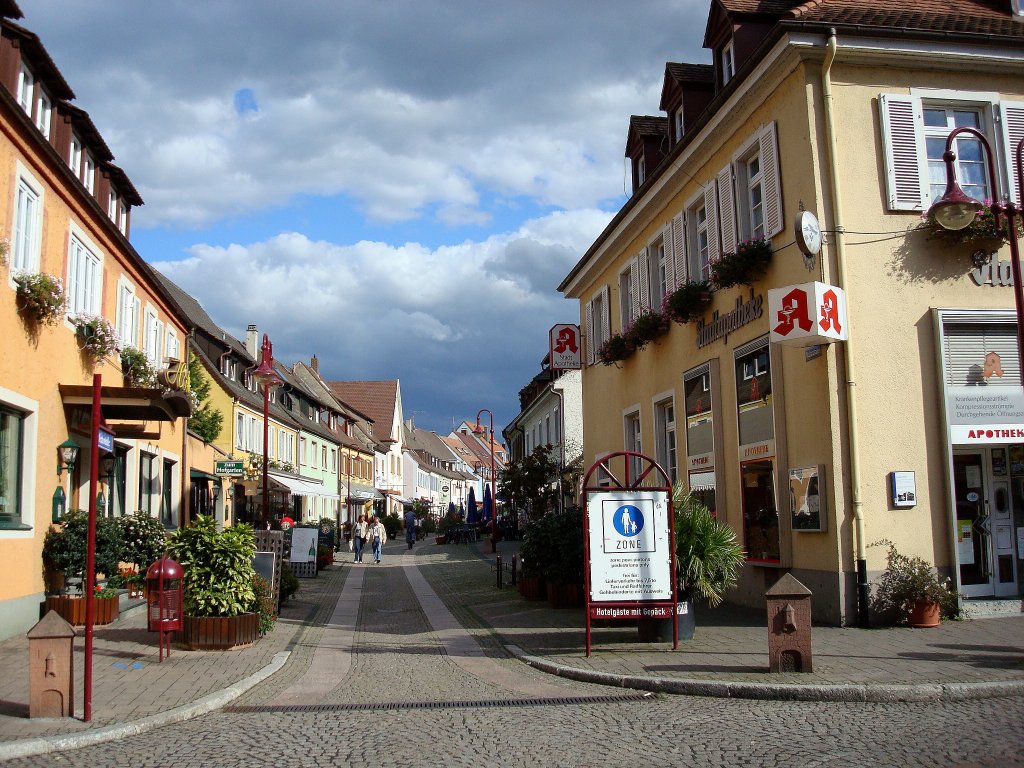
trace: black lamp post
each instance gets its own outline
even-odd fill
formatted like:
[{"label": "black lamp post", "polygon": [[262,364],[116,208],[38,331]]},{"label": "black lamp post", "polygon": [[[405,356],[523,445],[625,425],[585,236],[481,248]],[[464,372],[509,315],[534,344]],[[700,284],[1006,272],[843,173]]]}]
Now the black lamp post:
[{"label": "black lamp post", "polygon": [[263,338],[260,364],[252,375],[263,386],[264,402],[264,411],[262,463],[262,481],[263,485],[262,500],[261,522],[265,525],[269,518],[268,446],[269,397],[271,388],[278,386],[283,383],[274,370],[273,363],[272,346],[267,334],[263,334]]},{"label": "black lamp post", "polygon": [[[954,139],[959,135],[966,133],[976,138],[984,149],[989,177],[993,186],[993,199],[988,207],[993,214],[995,227],[998,232],[1007,236],[1011,252],[1011,263],[1017,327],[1018,361],[1022,385],[1024,387],[1024,288],[1022,284],[1017,233],[1017,220],[1022,210],[1010,199],[1001,200],[998,188],[999,182],[995,170],[992,148],[983,133],[969,126],[955,128],[948,136],[943,157],[946,168],[947,186],[943,196],[930,207],[929,214],[944,229],[956,231],[967,228],[985,208],[985,204],[967,195],[957,182],[955,165],[956,155],[952,149]],[[1018,189],[1024,194],[1024,172],[1022,158],[1024,143],[1023,138],[1016,146],[1013,160]],[[1006,220],[1006,230],[1003,229],[1003,216]]]}]

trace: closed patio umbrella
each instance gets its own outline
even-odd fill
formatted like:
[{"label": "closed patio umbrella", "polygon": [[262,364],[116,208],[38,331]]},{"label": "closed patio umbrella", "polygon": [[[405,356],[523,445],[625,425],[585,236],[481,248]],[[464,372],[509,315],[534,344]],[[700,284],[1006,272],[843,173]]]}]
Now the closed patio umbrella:
[{"label": "closed patio umbrella", "polygon": [[471,486],[469,490],[467,501],[467,515],[466,522],[469,524],[474,525],[478,523],[480,519],[477,509],[475,494],[475,488]]},{"label": "closed patio umbrella", "polygon": [[484,522],[488,522],[492,519],[493,511],[493,502],[489,484],[485,488],[483,503],[482,518]]}]

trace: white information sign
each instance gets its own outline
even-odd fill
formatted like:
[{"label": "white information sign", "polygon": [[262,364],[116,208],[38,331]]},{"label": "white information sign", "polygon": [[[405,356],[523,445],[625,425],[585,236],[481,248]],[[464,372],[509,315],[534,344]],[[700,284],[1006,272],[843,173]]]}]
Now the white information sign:
[{"label": "white information sign", "polygon": [[617,491],[590,493],[588,500],[591,602],[673,600],[668,505],[668,494],[664,491]]},{"label": "white information sign", "polygon": [[558,324],[549,329],[549,366],[551,370],[573,370],[581,368],[581,354],[580,329],[578,325],[572,324]]},{"label": "white information sign", "polygon": [[299,563],[314,562],[316,559],[318,529],[312,528],[294,528],[292,532],[292,537],[290,558],[291,562]]}]

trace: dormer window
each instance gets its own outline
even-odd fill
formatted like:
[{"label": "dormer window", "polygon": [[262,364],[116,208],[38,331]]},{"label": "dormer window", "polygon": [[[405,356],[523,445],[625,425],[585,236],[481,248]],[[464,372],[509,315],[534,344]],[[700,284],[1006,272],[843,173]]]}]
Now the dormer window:
[{"label": "dormer window", "polygon": [[110,190],[108,201],[108,215],[116,224],[118,220],[118,213],[119,209],[118,202],[118,195],[114,190]]},{"label": "dormer window", "polygon": [[733,42],[731,41],[725,45],[720,54],[721,58],[720,62],[722,77],[722,86],[726,85],[733,77],[735,73],[734,51]]},{"label": "dormer window", "polygon": [[673,120],[675,139],[677,142],[681,140],[684,132],[684,123],[683,106],[681,105],[674,111]]},{"label": "dormer window", "polygon": [[28,68],[22,65],[19,72],[17,88],[17,102],[30,117],[33,109],[35,78]]},{"label": "dormer window", "polygon": [[76,136],[72,134],[70,145],[68,160],[69,167],[74,175],[80,178],[83,151],[80,139]]},{"label": "dormer window", "polygon": [[95,161],[89,152],[84,152],[83,166],[81,179],[84,186],[90,194],[94,194],[95,174]]},{"label": "dormer window", "polygon": [[646,169],[645,158],[641,155],[637,162],[637,169],[638,187],[644,183],[646,176]]},{"label": "dormer window", "polygon": [[40,89],[39,95],[36,101],[36,113],[35,122],[40,131],[46,139],[50,139],[51,110],[52,104],[48,96]]}]

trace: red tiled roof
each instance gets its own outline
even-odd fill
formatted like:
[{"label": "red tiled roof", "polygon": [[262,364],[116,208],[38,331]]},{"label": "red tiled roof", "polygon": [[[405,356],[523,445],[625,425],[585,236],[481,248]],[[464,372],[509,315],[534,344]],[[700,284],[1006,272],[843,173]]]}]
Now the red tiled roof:
[{"label": "red tiled roof", "polygon": [[326,382],[329,388],[342,401],[350,404],[373,420],[373,430],[374,438],[379,441],[391,439],[391,430],[394,422],[398,388],[398,380],[386,381],[340,381]]}]

